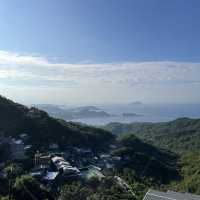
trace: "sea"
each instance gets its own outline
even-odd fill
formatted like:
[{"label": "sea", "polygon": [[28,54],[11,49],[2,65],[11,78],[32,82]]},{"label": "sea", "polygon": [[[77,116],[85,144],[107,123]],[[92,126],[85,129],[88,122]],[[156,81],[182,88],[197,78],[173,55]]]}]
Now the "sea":
[{"label": "sea", "polygon": [[[73,121],[79,122],[90,125],[96,125],[94,126],[104,125],[113,122],[127,123],[138,122],[165,122],[174,120],[178,118],[186,117],[191,118],[200,118],[200,103],[180,104],[164,104],[156,103],[148,104],[142,103],[144,104],[129,104],[107,105],[98,105],[97,107],[102,109],[104,111],[112,115],[111,117],[105,117],[87,118],[77,119]],[[134,116],[123,116],[123,113],[132,113],[137,114]]]}]

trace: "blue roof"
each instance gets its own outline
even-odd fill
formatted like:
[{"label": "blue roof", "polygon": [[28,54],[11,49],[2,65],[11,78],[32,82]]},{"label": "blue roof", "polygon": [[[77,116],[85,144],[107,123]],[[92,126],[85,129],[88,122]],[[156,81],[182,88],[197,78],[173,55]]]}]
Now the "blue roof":
[{"label": "blue roof", "polygon": [[45,180],[54,180],[57,176],[59,173],[60,172],[47,172],[47,174],[42,178]]}]

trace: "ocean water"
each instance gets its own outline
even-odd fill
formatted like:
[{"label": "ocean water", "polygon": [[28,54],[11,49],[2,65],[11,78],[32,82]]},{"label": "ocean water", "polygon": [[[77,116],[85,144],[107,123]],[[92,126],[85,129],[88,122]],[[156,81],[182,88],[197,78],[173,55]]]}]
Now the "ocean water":
[{"label": "ocean water", "polygon": [[[112,122],[130,123],[133,122],[164,122],[173,120],[182,117],[196,118],[200,118],[200,103],[195,103],[197,104],[157,104],[125,105],[104,105],[98,106],[98,107],[107,112],[114,115],[115,116],[110,117],[96,118],[91,118],[79,119],[73,121],[80,122],[91,125],[103,125]],[[134,113],[139,115],[141,116],[136,116],[126,117],[122,116],[123,113]]]}]

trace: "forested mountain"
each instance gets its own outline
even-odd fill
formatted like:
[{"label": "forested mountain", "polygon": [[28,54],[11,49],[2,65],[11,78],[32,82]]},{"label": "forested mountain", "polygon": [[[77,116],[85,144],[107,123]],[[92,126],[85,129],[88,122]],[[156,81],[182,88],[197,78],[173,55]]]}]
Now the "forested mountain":
[{"label": "forested mountain", "polygon": [[126,160],[126,162],[122,162],[121,167],[122,169],[127,168],[128,168],[135,171],[135,175],[141,177],[139,178],[146,177],[151,177],[155,182],[163,184],[179,178],[178,169],[178,165],[177,163],[178,157],[177,155],[163,149],[160,149],[150,144],[144,142],[135,136],[133,135],[126,135],[119,139],[119,143],[120,145],[118,149],[114,151],[113,152],[114,155],[119,156]]},{"label": "forested mountain", "polygon": [[200,151],[200,119],[181,118],[170,122],[156,123],[133,123],[127,124],[115,123],[111,123],[103,127],[108,130],[117,135],[129,134],[133,134],[146,141],[157,146],[174,151],[174,152],[179,153],[194,151]]},{"label": "forested mountain", "polygon": [[47,145],[52,142],[60,144],[60,146],[65,145],[73,145],[85,147],[90,147],[95,149],[99,149],[103,148],[107,145],[114,140],[115,137],[110,132],[102,130],[97,128],[80,125],[74,123],[62,122],[64,121],[50,117],[47,113],[43,111],[33,107],[29,109],[29,108],[13,102],[1,96],[0,97],[0,131],[5,133],[7,135],[16,136],[22,133],[26,133],[30,136],[29,141],[39,147]]},{"label": "forested mountain", "polygon": [[[164,149],[172,151],[179,156],[177,165],[179,173],[176,180],[171,179],[171,183],[166,185],[160,186],[165,190],[170,190],[184,192],[188,192],[193,193],[200,194],[200,175],[199,171],[200,165],[200,156],[199,152],[200,148],[200,119],[181,118],[170,122],[154,123],[132,123],[128,124],[116,123],[111,123],[103,127],[115,134],[120,138],[128,137],[132,136],[133,138],[136,136],[141,139],[141,140],[158,147]],[[162,171],[159,166],[157,173]],[[128,178],[130,175],[123,175]],[[168,177],[167,173],[163,177]],[[152,183],[151,187],[154,185]],[[153,186],[156,187],[156,185]]]}]

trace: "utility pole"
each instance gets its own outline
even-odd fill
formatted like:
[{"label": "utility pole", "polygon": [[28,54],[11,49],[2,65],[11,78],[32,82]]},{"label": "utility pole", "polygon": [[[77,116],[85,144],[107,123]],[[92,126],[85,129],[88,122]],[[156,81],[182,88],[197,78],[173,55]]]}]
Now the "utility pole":
[{"label": "utility pole", "polygon": [[13,167],[13,163],[11,163],[11,166],[10,171],[8,176],[9,182],[9,200],[12,200],[12,179]]}]

